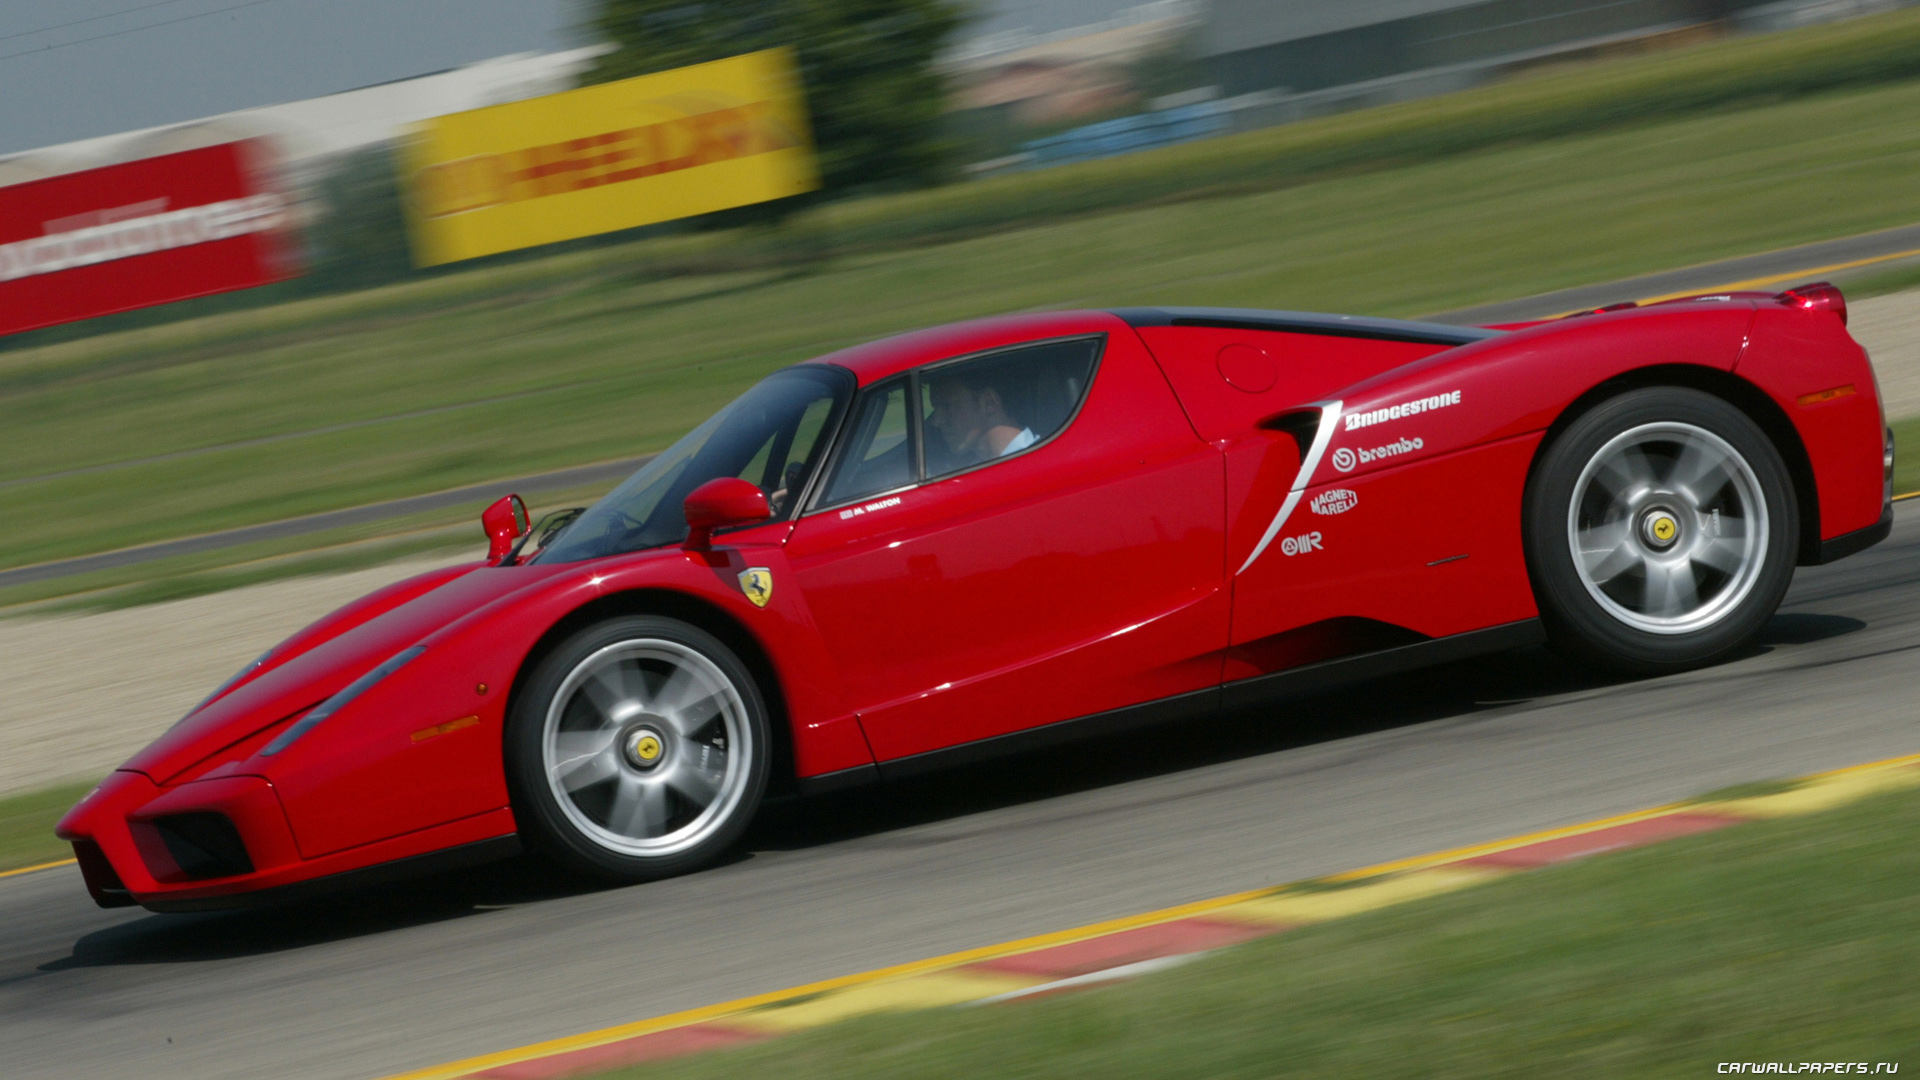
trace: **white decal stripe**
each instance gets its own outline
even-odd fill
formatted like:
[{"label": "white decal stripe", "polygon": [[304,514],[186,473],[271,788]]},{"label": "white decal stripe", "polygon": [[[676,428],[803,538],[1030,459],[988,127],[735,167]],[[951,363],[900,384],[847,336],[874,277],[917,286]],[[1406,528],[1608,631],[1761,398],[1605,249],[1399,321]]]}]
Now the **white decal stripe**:
[{"label": "white decal stripe", "polygon": [[1337,428],[1341,415],[1342,401],[1316,403],[1322,410],[1314,440],[1301,466],[1289,493],[1259,542],[1235,576],[1244,573],[1269,546],[1299,502],[1330,442]]}]

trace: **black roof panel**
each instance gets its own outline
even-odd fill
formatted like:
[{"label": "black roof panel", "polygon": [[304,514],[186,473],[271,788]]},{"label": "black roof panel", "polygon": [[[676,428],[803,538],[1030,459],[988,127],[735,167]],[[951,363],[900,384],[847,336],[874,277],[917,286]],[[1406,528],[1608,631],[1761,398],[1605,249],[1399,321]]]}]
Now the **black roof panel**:
[{"label": "black roof panel", "polygon": [[1183,326],[1262,330],[1458,346],[1502,335],[1502,331],[1473,327],[1391,319],[1255,309],[1198,307],[1113,308],[1111,312],[1134,327]]}]

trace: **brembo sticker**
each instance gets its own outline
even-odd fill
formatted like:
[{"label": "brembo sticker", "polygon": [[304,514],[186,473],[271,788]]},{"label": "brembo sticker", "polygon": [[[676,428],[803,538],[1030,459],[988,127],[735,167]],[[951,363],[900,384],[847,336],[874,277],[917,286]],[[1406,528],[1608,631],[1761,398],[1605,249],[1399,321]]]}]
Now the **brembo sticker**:
[{"label": "brembo sticker", "polygon": [[1413,416],[1427,411],[1461,404],[1461,391],[1455,390],[1406,402],[1368,411],[1349,413],[1344,418],[1345,430],[1351,431],[1389,421]]},{"label": "brembo sticker", "polygon": [[1335,450],[1331,456],[1334,467],[1343,472],[1352,471],[1357,465],[1370,463],[1374,461],[1415,451],[1424,448],[1424,440],[1417,437],[1410,439],[1404,438],[1377,448],[1354,450],[1343,447]]},{"label": "brembo sticker", "polygon": [[1330,489],[1312,498],[1309,503],[1310,510],[1317,515],[1336,515],[1345,513],[1357,506],[1358,499],[1357,492],[1347,489]]},{"label": "brembo sticker", "polygon": [[1302,555],[1323,549],[1323,534],[1317,530],[1304,534],[1283,538],[1280,545],[1282,554],[1286,556]]}]

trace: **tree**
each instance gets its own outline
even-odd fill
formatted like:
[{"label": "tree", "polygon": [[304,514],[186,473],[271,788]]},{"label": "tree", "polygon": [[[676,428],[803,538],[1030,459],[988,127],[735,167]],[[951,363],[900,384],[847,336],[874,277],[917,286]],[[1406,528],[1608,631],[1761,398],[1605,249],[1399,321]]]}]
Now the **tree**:
[{"label": "tree", "polygon": [[947,90],[933,63],[965,16],[957,0],[598,0],[592,27],[620,49],[601,58],[587,81],[606,82],[784,45],[796,48],[826,191],[925,185],[944,179],[949,157],[938,130]]},{"label": "tree", "polygon": [[318,186],[320,215],[308,232],[309,262],[308,291],[321,293],[374,287],[407,278],[413,271],[400,192],[391,147],[382,143],[337,159]]}]

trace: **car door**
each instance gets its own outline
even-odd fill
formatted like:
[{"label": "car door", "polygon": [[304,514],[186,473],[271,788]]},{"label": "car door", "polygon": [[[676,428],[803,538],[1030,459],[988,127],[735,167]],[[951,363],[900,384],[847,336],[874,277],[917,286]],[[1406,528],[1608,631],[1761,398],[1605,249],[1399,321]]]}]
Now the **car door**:
[{"label": "car door", "polygon": [[1389,453],[1374,464],[1372,456],[1401,436],[1432,435],[1418,413],[1374,429],[1337,417],[1312,484],[1288,501],[1304,456],[1319,435],[1315,403],[1335,397],[1356,382],[1444,350],[1448,344],[1326,333],[1176,326],[1140,330],[1200,430],[1224,450],[1228,472],[1229,562],[1234,594],[1232,641],[1224,671],[1227,682],[1263,675],[1314,662],[1492,625],[1530,615],[1518,543],[1518,494],[1533,441],[1514,440],[1396,468]]},{"label": "car door", "polygon": [[[1197,438],[1166,382],[1132,332],[1119,331],[1030,343],[928,365],[865,391],[815,509],[800,518],[788,543],[789,562],[877,758],[887,760],[1218,686],[1229,615],[1224,575],[1224,474],[1220,453]],[[999,434],[969,448],[951,401],[938,409],[943,391],[970,381],[994,390]]]}]

